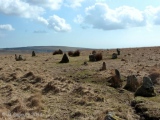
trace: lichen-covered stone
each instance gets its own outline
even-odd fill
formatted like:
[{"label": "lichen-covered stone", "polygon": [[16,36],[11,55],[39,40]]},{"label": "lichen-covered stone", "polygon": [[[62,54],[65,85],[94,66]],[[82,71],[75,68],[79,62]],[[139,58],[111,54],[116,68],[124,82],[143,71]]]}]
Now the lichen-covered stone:
[{"label": "lichen-covered stone", "polygon": [[135,93],[135,96],[151,97],[156,96],[156,93],[155,93],[153,84],[150,78],[148,77],[143,77],[143,84],[139,87]]},{"label": "lichen-covered stone", "polygon": [[124,85],[124,89],[134,92],[136,91],[139,86],[139,84],[138,80],[135,75],[132,75],[127,77],[127,82],[125,86]]}]

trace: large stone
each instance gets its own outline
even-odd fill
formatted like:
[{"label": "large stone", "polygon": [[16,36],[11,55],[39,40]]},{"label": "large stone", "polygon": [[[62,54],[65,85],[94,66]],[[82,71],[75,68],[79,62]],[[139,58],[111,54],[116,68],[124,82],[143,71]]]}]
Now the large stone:
[{"label": "large stone", "polygon": [[127,77],[127,82],[125,86],[124,85],[124,89],[134,92],[136,91],[139,86],[139,84],[138,80],[135,75],[132,75]]},{"label": "large stone", "polygon": [[62,63],[68,63],[69,62],[68,55],[67,57],[66,52],[63,56],[61,61],[59,62]]},{"label": "large stone", "polygon": [[119,71],[116,69],[115,70],[115,76],[112,76],[110,80],[111,84],[111,86],[115,88],[119,88],[122,87],[122,82]]},{"label": "large stone", "polygon": [[100,70],[106,70],[106,64],[107,63],[103,62],[102,67]]},{"label": "large stone", "polygon": [[18,59],[20,60],[24,60],[23,59],[21,55],[20,54]]},{"label": "large stone", "polygon": [[117,54],[120,55],[120,49],[117,49]]},{"label": "large stone", "polygon": [[120,73],[116,68],[115,71],[116,77],[117,75],[119,79],[120,77]]},{"label": "large stone", "polygon": [[153,84],[150,78],[148,77],[143,77],[143,84],[139,87],[135,93],[135,96],[151,97],[156,96],[156,93],[155,93]]},{"label": "large stone", "polygon": [[32,57],[36,56],[35,52],[33,50],[32,53]]},{"label": "large stone", "polygon": [[95,56],[96,55],[93,54],[89,55],[89,61],[93,61],[92,62],[96,61]]},{"label": "large stone", "polygon": [[16,61],[20,61],[23,60],[22,56],[20,55],[17,57],[16,53],[15,55],[15,59]]},{"label": "large stone", "polygon": [[142,86],[145,86],[143,87],[148,88],[153,87],[153,84],[150,78],[148,77],[143,77],[143,82]]},{"label": "large stone", "polygon": [[115,53],[112,54],[112,59],[117,59],[117,54]]},{"label": "large stone", "polygon": [[53,55],[59,54],[63,54],[63,51],[60,49],[55,51],[54,50]]},{"label": "large stone", "polygon": [[98,61],[102,60],[102,53],[97,53],[89,55],[89,61],[95,62],[93,61]]}]

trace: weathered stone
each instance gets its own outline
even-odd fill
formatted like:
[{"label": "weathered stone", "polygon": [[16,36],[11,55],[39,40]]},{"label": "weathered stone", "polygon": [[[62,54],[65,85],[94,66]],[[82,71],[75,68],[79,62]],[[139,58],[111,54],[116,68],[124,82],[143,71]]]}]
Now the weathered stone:
[{"label": "weathered stone", "polygon": [[148,77],[143,77],[143,82],[142,86],[145,86],[143,87],[148,88],[153,87],[153,84],[150,78]]},{"label": "weathered stone", "polygon": [[119,79],[120,78],[120,74],[118,70],[116,68],[115,71],[116,77],[117,75]]},{"label": "weathered stone", "polygon": [[127,82],[125,86],[124,85],[124,89],[135,92],[139,86],[139,84],[138,80],[135,75],[132,75],[127,77]]},{"label": "weathered stone", "polygon": [[120,49],[117,49],[117,54],[120,55]]},{"label": "weathered stone", "polygon": [[92,54],[90,55],[89,56],[89,61],[93,61],[92,62],[96,61],[95,57],[96,56]]},{"label": "weathered stone", "polygon": [[63,56],[61,61],[59,62],[62,63],[68,63],[69,62],[68,55],[67,57],[66,52]]},{"label": "weathered stone", "polygon": [[60,49],[55,51],[54,50],[53,55],[59,54],[63,54],[63,51]]},{"label": "weathered stone", "polygon": [[135,96],[140,96],[147,97],[151,97],[156,96],[156,93],[154,91],[154,87],[152,82],[150,78],[148,77],[143,77],[143,84],[139,87],[135,93]]},{"label": "weathered stone", "polygon": [[33,50],[32,53],[32,57],[36,56],[35,52]]},{"label": "weathered stone", "polygon": [[103,62],[102,67],[100,70],[106,70],[106,64],[107,63]]},{"label": "weathered stone", "polygon": [[117,59],[117,54],[115,53],[112,54],[112,59]]},{"label": "weathered stone", "polygon": [[22,56],[20,55],[17,57],[16,53],[15,55],[15,59],[16,61],[20,61],[23,60]]},{"label": "weathered stone", "polygon": [[18,59],[20,60],[23,60],[21,55],[20,54]]},{"label": "weathered stone", "polygon": [[120,88],[122,86],[122,82],[119,71],[116,69],[115,70],[115,76],[112,76],[110,80],[111,84],[112,87],[116,88]]},{"label": "weathered stone", "polygon": [[89,55],[89,61],[95,62],[93,61],[98,61],[102,60],[102,53],[97,53]]},{"label": "weathered stone", "polygon": [[95,56],[96,61],[98,61],[102,60],[102,53],[96,53]]}]

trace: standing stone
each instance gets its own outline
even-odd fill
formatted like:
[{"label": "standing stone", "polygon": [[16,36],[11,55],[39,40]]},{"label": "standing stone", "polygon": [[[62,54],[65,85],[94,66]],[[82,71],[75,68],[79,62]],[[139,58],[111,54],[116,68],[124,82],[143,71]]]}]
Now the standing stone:
[{"label": "standing stone", "polygon": [[68,63],[69,62],[68,55],[67,57],[66,52],[63,56],[61,61],[59,62],[62,63]]},{"label": "standing stone", "polygon": [[150,78],[148,77],[143,77],[143,82],[142,86],[145,86],[143,87],[148,88],[153,87],[153,84]]},{"label": "standing stone", "polygon": [[120,49],[117,49],[117,54],[120,55]]},{"label": "standing stone", "polygon": [[120,74],[118,70],[116,69],[115,68],[115,73],[118,78],[120,78]]},{"label": "standing stone", "polygon": [[106,70],[106,64],[107,63],[103,62],[102,67],[100,70]]},{"label": "standing stone", "polygon": [[148,77],[143,77],[143,84],[139,87],[135,93],[135,96],[140,96],[147,97],[151,97],[156,96],[156,93],[154,91],[154,87],[152,82],[150,78]]},{"label": "standing stone", "polygon": [[132,75],[127,77],[127,82],[125,86],[124,85],[124,89],[134,92],[136,91],[139,86],[139,84],[138,80],[135,75]]},{"label": "standing stone", "polygon": [[119,71],[116,69],[115,70],[115,76],[112,76],[110,80],[111,84],[112,87],[116,88],[120,88],[122,86],[122,82]]},{"label": "standing stone", "polygon": [[36,56],[35,52],[33,50],[32,53],[32,57]]},{"label": "standing stone", "polygon": [[96,55],[93,54],[89,55],[89,61],[93,61],[92,62],[96,61],[95,56]]},{"label": "standing stone", "polygon": [[115,53],[112,54],[112,59],[117,59],[117,54]]},{"label": "standing stone", "polygon": [[63,54],[63,52],[60,48],[58,51],[58,54]]},{"label": "standing stone", "polygon": [[23,60],[21,55],[20,54],[18,60]]},{"label": "standing stone", "polygon": [[17,55],[15,53],[15,59],[16,61],[20,61],[25,60],[25,58],[24,60],[20,54],[17,58]]}]

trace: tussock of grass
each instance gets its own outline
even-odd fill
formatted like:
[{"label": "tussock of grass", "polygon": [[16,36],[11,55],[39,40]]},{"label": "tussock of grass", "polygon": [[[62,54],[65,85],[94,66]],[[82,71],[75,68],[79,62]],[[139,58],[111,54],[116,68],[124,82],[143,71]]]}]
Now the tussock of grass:
[{"label": "tussock of grass", "polygon": [[42,91],[43,94],[46,94],[50,92],[55,94],[61,91],[55,86],[53,82],[50,82],[48,83],[47,84]]},{"label": "tussock of grass", "polygon": [[73,113],[72,113],[70,117],[73,119],[73,118],[77,118],[82,116],[86,116],[82,113],[83,112],[77,111]]},{"label": "tussock of grass", "polygon": [[29,77],[34,78],[35,76],[33,72],[29,72],[27,73],[22,77],[24,78],[28,78]]},{"label": "tussock of grass", "polygon": [[41,102],[42,96],[39,94],[31,96],[25,101],[27,102],[26,106],[31,108],[35,107],[39,107],[39,109],[42,105],[42,100]]}]

